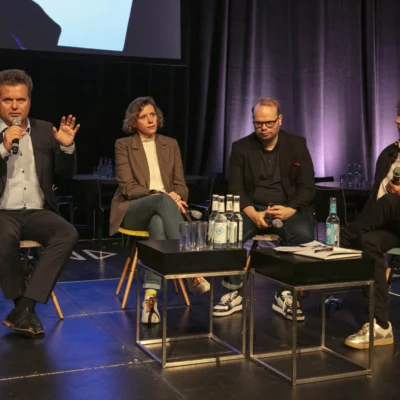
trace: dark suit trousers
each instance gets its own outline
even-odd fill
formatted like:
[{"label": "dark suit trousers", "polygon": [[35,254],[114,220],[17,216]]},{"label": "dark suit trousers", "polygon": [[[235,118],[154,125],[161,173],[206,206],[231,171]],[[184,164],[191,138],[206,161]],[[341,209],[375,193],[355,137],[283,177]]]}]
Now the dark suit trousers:
[{"label": "dark suit trousers", "polygon": [[[52,211],[45,210],[0,210],[0,284],[5,297],[9,299],[16,299],[22,295],[41,303],[46,303],[50,295],[62,269],[67,262],[78,239],[78,234],[75,228],[59,215]],[[25,278],[19,247],[19,240],[33,240],[42,244],[44,250],[38,262],[27,287],[25,287]]]},{"label": "dark suit trousers", "polygon": [[[351,248],[357,248],[363,250],[363,258],[373,260],[374,266],[375,287],[374,310],[374,316],[378,323],[388,323],[388,303],[389,299],[386,272],[385,253],[392,248],[396,247],[400,247],[400,197],[393,194],[387,194],[382,197],[373,205],[363,210],[356,220],[346,228],[341,236],[341,246]],[[368,289],[364,288],[363,292],[368,307]]]}]

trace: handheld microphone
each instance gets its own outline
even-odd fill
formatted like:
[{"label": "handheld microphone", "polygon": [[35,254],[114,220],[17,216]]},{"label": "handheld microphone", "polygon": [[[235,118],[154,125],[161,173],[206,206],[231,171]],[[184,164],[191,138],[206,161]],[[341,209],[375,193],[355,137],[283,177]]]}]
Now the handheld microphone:
[{"label": "handheld microphone", "polygon": [[193,221],[192,220],[191,217],[195,219],[196,220],[201,220],[203,216],[203,215],[200,211],[196,210],[194,210],[184,207],[186,209],[186,213],[184,214],[184,218],[189,222]]},{"label": "handheld microphone", "polygon": [[197,220],[201,220],[203,216],[202,212],[201,212],[197,210],[190,210],[190,213],[193,218]]},{"label": "handheld microphone", "polygon": [[278,219],[273,219],[271,223],[273,227],[278,228],[282,228],[283,224],[282,220]]},{"label": "handheld microphone", "polygon": [[[12,154],[17,154],[19,150],[19,139],[13,139],[12,142]],[[21,118],[17,117],[12,120],[12,126],[21,126],[22,123]]]},{"label": "handheld microphone", "polygon": [[393,174],[392,183],[397,186],[398,185],[400,185],[400,167],[396,167],[395,169],[394,167]]},{"label": "handheld microphone", "polygon": [[269,225],[275,228],[282,228],[283,224],[283,221],[274,217],[272,214],[267,214],[265,218],[265,220],[268,224]]},{"label": "handheld microphone", "polygon": [[[267,213],[265,219],[266,223],[270,226],[274,227],[275,228],[282,228],[283,224],[283,221],[277,218],[272,214]],[[271,207],[278,204],[272,203],[268,203],[268,206]]]}]

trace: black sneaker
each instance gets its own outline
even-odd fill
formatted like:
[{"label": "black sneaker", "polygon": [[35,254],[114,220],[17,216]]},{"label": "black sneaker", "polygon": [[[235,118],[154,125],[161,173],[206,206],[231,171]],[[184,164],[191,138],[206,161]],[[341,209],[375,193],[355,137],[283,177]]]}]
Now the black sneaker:
[{"label": "black sneaker", "polygon": [[[272,309],[277,312],[283,315],[287,320],[292,320],[292,305],[293,299],[290,291],[282,291],[278,297],[278,293],[275,293],[274,300],[273,299]],[[304,315],[300,307],[298,305],[297,310],[297,321],[304,321],[305,319]]]}]

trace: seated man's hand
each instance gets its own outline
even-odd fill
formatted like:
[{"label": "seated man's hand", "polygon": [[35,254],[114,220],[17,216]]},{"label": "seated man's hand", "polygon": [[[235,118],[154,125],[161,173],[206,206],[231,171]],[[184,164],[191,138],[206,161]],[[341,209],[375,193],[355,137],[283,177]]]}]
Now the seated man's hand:
[{"label": "seated man's hand", "polygon": [[253,206],[249,206],[243,209],[245,213],[253,222],[258,228],[268,228],[269,226],[265,219],[267,213],[266,209],[265,211],[256,211],[254,207]]},{"label": "seated man's hand", "polygon": [[390,181],[389,181],[386,187],[386,189],[388,193],[392,193],[400,196],[400,185],[395,185]]},{"label": "seated man's hand", "polygon": [[287,207],[279,205],[274,205],[276,206],[269,206],[266,211],[267,213],[276,216],[274,217],[283,221],[286,220],[296,213],[296,210],[290,207]]}]

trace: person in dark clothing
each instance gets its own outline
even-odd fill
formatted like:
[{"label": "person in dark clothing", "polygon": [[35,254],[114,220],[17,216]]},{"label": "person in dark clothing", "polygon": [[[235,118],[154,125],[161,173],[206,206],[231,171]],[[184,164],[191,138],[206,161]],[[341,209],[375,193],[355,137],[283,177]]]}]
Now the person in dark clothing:
[{"label": "person in dark clothing", "polygon": [[[5,297],[13,301],[15,306],[3,321],[3,324],[18,333],[31,337],[45,333],[44,329],[35,311],[36,302],[46,303],[64,266],[67,262],[78,239],[78,234],[75,228],[59,214],[53,189],[53,176],[72,177],[76,172],[76,156],[74,138],[80,126],[72,115],[62,118],[58,129],[48,122],[29,118],[33,80],[22,70],[6,70],[0,72],[0,243],[0,285]],[[40,243],[44,250],[27,285],[25,281],[26,277],[19,251],[19,240],[33,240]],[[14,153],[13,148],[16,139],[19,143],[19,150]]]},{"label": "person in dark clothing", "polygon": [[[374,345],[386,345],[394,343],[392,327],[388,317],[388,308],[389,298],[386,272],[385,253],[392,248],[400,246],[400,187],[392,182],[394,168],[400,167],[400,141],[398,140],[393,144],[389,145],[382,151],[377,160],[374,182],[370,196],[361,214],[344,231],[341,238],[341,246],[351,248],[358,248],[362,250],[364,259],[373,260],[375,277],[374,321]],[[350,336],[345,340],[345,344],[356,349],[369,349],[369,323],[365,323],[358,332]],[[397,117],[395,122],[400,137],[400,99],[397,104]],[[363,292],[368,307],[367,288]]]},{"label": "person in dark clothing", "polygon": [[[283,116],[280,111],[279,101],[271,98],[266,98],[258,101],[252,109],[253,121],[255,131],[249,135],[233,143],[229,163],[229,190],[234,195],[240,195],[240,206],[243,218],[243,243],[258,233],[277,233],[288,245],[296,245],[313,241],[313,226],[312,215],[310,207],[315,193],[313,163],[304,138],[299,136],[288,133],[281,129]],[[242,284],[241,277],[231,276],[224,279],[223,286],[233,291],[224,295],[214,309],[213,316],[226,316],[242,309],[242,297],[240,291]],[[273,310],[281,314],[287,319],[292,319],[292,297],[290,291],[285,290],[276,294],[272,306]],[[283,222],[283,226],[279,228],[272,228],[266,220],[267,214]],[[304,316],[299,306],[297,320],[304,321]]]}]

